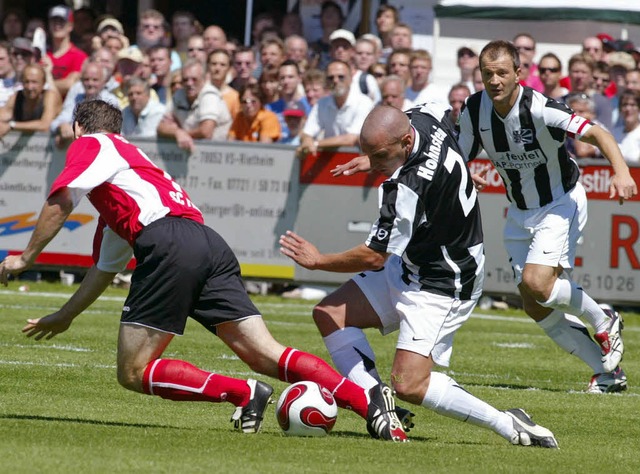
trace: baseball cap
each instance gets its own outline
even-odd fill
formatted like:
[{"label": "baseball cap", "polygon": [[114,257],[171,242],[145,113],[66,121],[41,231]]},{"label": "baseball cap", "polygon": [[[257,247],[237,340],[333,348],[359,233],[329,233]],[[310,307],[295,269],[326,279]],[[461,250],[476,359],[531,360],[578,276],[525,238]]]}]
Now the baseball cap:
[{"label": "baseball cap", "polygon": [[124,34],[124,30],[121,22],[114,18],[106,18],[99,23],[96,30],[99,34],[103,29],[107,28],[111,28],[118,32],[120,35]]},{"label": "baseball cap", "polygon": [[48,18],[61,18],[67,22],[73,22],[73,10],[65,5],[59,5],[52,7],[49,11]]},{"label": "baseball cap", "polygon": [[610,53],[608,57],[608,62],[610,67],[621,67],[627,70],[632,70],[636,68],[636,63],[632,55],[626,52],[620,51],[615,51],[617,52]]},{"label": "baseball cap", "polygon": [[292,103],[288,104],[283,113],[283,117],[294,117],[301,118],[305,116],[305,111],[297,101]]},{"label": "baseball cap", "polygon": [[338,29],[331,33],[329,38],[330,42],[335,41],[333,40],[341,39],[345,40],[350,43],[351,47],[355,46],[356,41],[353,33],[347,30],[343,29]]},{"label": "baseball cap", "polygon": [[457,53],[457,57],[459,58],[465,55],[472,56],[470,57],[475,57],[478,55],[471,48],[464,46],[458,49]]},{"label": "baseball cap", "polygon": [[129,60],[138,63],[143,63],[144,59],[143,53],[141,52],[139,48],[135,47],[129,47],[119,50],[117,57],[118,61],[121,60]]},{"label": "baseball cap", "polygon": [[606,33],[599,33],[595,36],[598,38],[604,43],[607,42],[605,43],[613,42],[614,40],[614,38],[610,35]]},{"label": "baseball cap", "polygon": [[17,37],[12,40],[11,45],[12,50],[18,50],[28,52],[35,55],[36,50],[29,39],[22,37]]}]

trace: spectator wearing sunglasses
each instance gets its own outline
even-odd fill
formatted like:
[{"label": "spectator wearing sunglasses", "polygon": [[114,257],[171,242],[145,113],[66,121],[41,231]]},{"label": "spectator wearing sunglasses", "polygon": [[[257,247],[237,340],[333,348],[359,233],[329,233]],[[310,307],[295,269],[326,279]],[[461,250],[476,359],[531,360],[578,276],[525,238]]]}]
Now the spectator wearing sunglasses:
[{"label": "spectator wearing sunglasses", "polygon": [[219,90],[206,81],[205,66],[197,60],[188,59],[182,68],[182,76],[183,88],[177,90],[171,102],[167,104],[167,110],[158,127],[158,135],[169,138],[174,138],[179,147],[191,152],[195,150],[195,139],[226,140],[231,123],[231,116]]},{"label": "spectator wearing sunglasses", "polygon": [[569,92],[568,90],[560,85],[560,81],[562,72],[562,65],[560,60],[554,53],[547,53],[541,57],[538,66],[538,70],[543,86],[542,94],[557,100],[559,100]]},{"label": "spectator wearing sunglasses", "polygon": [[205,65],[207,61],[207,54],[205,46],[204,39],[202,35],[197,34],[190,37],[189,36],[186,53],[188,59],[195,59],[199,61]]},{"label": "spectator wearing sunglasses", "polygon": [[529,73],[525,80],[523,85],[528,86],[542,93],[544,87],[538,73],[538,65],[533,61],[536,53],[536,42],[532,35],[525,33],[518,33],[512,41],[517,51],[520,55],[521,66],[524,65],[528,66]]},{"label": "spectator wearing sunglasses", "polygon": [[275,113],[264,108],[264,93],[258,84],[247,84],[240,93],[240,102],[241,106],[240,113],[237,114],[229,131],[228,138],[230,140],[250,142],[273,143],[279,140],[281,135],[281,128],[278,117]]},{"label": "spectator wearing sunglasses", "polygon": [[298,157],[304,158],[309,154],[316,154],[319,148],[335,148],[345,146],[357,146],[360,132],[364,120],[374,104],[372,100],[357,90],[351,88],[352,77],[350,65],[340,60],[335,60],[328,64],[326,76],[328,89],[331,95],[322,98],[313,106],[303,130],[301,138],[301,143],[297,150]]}]

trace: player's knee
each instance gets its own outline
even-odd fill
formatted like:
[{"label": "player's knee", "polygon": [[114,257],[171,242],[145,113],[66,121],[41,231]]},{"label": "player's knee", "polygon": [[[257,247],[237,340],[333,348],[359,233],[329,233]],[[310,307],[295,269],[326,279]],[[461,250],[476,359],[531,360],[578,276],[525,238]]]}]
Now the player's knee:
[{"label": "player's knee", "polygon": [[392,379],[392,386],[397,396],[400,400],[415,404],[420,405],[426,392],[426,388],[425,384],[428,383],[426,380],[415,378],[400,377],[396,374],[392,374],[391,381]]},{"label": "player's knee", "polygon": [[524,291],[536,301],[546,301],[549,297],[553,287],[552,283],[545,278],[541,278],[539,275],[524,271],[521,286]]},{"label": "player's knee", "polygon": [[126,389],[133,391],[140,392],[142,391],[142,377],[138,375],[136,371],[129,368],[119,366],[117,370],[117,379],[119,384]]},{"label": "player's knee", "polygon": [[324,306],[321,302],[313,308],[312,315],[314,322],[319,330],[322,336],[326,336],[330,334],[339,329],[329,306]]}]

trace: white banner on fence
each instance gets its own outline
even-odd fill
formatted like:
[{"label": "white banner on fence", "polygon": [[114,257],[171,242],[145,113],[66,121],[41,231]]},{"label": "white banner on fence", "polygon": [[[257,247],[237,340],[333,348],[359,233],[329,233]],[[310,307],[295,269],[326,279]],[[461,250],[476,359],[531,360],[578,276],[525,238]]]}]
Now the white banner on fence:
[{"label": "white banner on fence", "polygon": [[[297,211],[298,179],[298,163],[291,148],[285,147],[227,143],[200,143],[192,156],[170,142],[158,142],[154,140],[135,141],[156,164],[170,173],[189,193],[193,201],[203,213],[206,222],[226,239],[240,260],[244,276],[292,279],[293,275],[293,264],[279,253],[278,237],[286,230],[293,228]],[[32,230],[43,202],[53,181],[64,165],[64,151],[55,148],[48,134],[24,135],[12,133],[3,138],[0,168],[0,254],[14,253],[23,249]],[[97,214],[87,200],[83,200],[70,217],[61,232],[49,245],[38,264],[72,266],[87,266],[91,264],[90,255]]]}]

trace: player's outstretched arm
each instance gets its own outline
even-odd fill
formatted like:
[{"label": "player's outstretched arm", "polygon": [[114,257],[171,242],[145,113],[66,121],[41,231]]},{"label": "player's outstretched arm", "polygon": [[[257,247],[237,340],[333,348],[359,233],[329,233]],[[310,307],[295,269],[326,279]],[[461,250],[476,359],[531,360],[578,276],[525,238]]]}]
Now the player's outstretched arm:
[{"label": "player's outstretched arm", "polygon": [[32,266],[38,256],[50,241],[52,240],[62,227],[67,218],[73,209],[73,204],[68,192],[67,188],[63,188],[50,197],[44,204],[33,232],[27,247],[21,255],[15,255],[6,257],[0,264],[0,281],[4,286],[8,286],[8,275],[16,275],[26,270]]},{"label": "player's outstretched arm", "polygon": [[337,166],[330,171],[334,177],[338,176],[343,175],[347,176],[355,174],[359,172],[369,172],[371,169],[370,161],[367,155],[362,155],[354,158],[348,162]]},{"label": "player's outstretched arm", "polygon": [[78,289],[64,305],[56,312],[42,318],[26,320],[28,324],[21,330],[28,337],[35,337],[36,341],[44,338],[49,339],[67,330],[75,318],[79,315],[97,299],[111,283],[116,274],[112,272],[106,272],[99,270],[95,265],[90,268]]},{"label": "player's outstretched arm", "polygon": [[279,242],[281,246],[281,252],[292,259],[300,265],[311,270],[322,270],[336,272],[355,273],[370,270],[377,270],[383,266],[389,254],[377,252],[362,244],[343,252],[335,254],[321,254],[314,245],[292,231],[287,231],[285,235],[281,236]]},{"label": "player's outstretched arm", "polygon": [[625,199],[629,199],[638,194],[638,188],[630,173],[629,169],[613,136],[607,131],[597,125],[593,125],[580,140],[591,144],[597,146],[610,163],[613,169],[614,173],[610,183],[610,199],[618,198],[621,205]]}]

